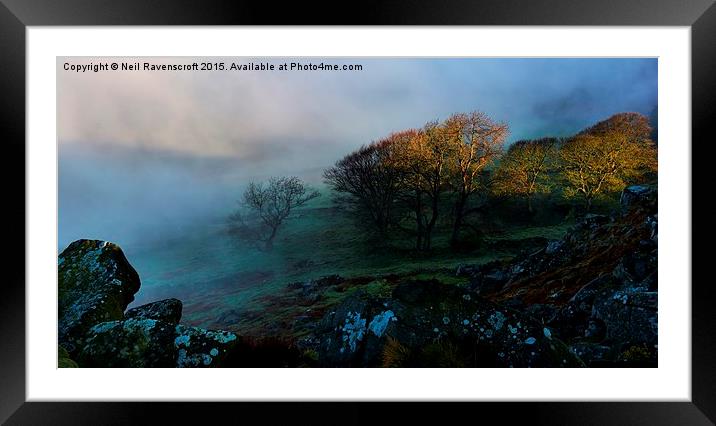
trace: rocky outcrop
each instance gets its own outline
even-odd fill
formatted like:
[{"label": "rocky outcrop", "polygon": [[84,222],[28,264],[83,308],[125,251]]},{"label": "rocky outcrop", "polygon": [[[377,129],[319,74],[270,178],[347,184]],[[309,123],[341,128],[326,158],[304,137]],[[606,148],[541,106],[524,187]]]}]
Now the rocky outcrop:
[{"label": "rocky outcrop", "polygon": [[317,347],[319,363],[324,366],[445,367],[577,367],[583,365],[580,359],[568,350],[567,346],[552,335],[551,331],[529,317],[482,299],[475,292],[434,281],[410,281],[398,285],[388,298],[376,298],[359,291],[324,316],[315,334],[321,339]]},{"label": "rocky outcrop", "polygon": [[127,260],[120,248],[112,243],[94,240],[78,240],[69,245],[60,255],[58,261],[58,274],[59,296],[58,300],[59,342],[71,355],[75,354],[81,341],[92,326],[102,322],[122,319],[124,311],[140,287],[140,281],[137,273]]},{"label": "rocky outcrop", "polygon": [[494,262],[483,265],[461,267],[456,273],[470,277],[473,290],[499,304],[516,308],[548,326],[555,335],[569,344],[572,351],[589,365],[609,366],[638,358],[640,365],[656,366],[658,265],[657,196],[656,189],[648,186],[632,186],[624,189],[621,198],[622,213],[614,217],[599,215],[587,215],[560,240],[551,241],[538,251],[526,254],[510,262]]},{"label": "rocky outcrop", "polygon": [[[60,308],[59,312],[60,366],[101,367],[260,367],[291,366],[360,367],[506,367],[656,366],[658,349],[657,194],[652,187],[628,187],[621,196],[622,211],[611,216],[587,215],[560,240],[548,241],[510,261],[496,261],[480,265],[461,265],[456,272],[462,282],[448,285],[435,280],[420,280],[414,275],[383,277],[327,277],[288,284],[283,293],[269,295],[273,302],[308,308],[291,318],[295,335],[261,334],[269,339],[253,339],[227,332],[181,325],[182,302],[171,298],[125,310],[140,286],[139,278],[117,245],[100,241],[81,240],[71,244],[59,257]],[[231,312],[237,319],[246,312]]]},{"label": "rocky outcrop", "polygon": [[117,245],[109,242],[93,240],[79,240],[69,245],[59,257],[59,313],[58,324],[60,340],[58,366],[63,367],[202,367],[220,366],[237,342],[237,335],[224,331],[215,331],[181,325],[182,302],[177,299],[167,299],[147,304],[124,311],[140,287],[139,277]]}]

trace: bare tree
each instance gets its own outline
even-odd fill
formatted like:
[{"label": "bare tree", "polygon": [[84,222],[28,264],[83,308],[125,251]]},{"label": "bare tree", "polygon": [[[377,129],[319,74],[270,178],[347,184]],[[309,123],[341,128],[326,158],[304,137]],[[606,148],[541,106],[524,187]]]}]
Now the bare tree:
[{"label": "bare tree", "polygon": [[291,214],[292,210],[319,196],[318,191],[310,189],[298,177],[271,177],[267,183],[250,183],[244,193],[242,203],[244,208],[248,209],[249,215],[242,215],[241,211],[235,212],[230,218],[233,232],[239,236],[250,241],[262,243],[265,250],[272,250],[273,242],[279,229],[287,217]]}]

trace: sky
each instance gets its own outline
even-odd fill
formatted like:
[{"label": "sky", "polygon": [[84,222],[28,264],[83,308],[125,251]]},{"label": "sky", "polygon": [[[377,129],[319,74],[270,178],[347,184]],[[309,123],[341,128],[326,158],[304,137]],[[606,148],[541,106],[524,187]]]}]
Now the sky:
[{"label": "sky", "polygon": [[[634,111],[649,115],[657,105],[657,60],[645,58],[596,59],[504,58],[343,58],[58,58],[57,90],[58,95],[59,217],[58,243],[60,250],[76,238],[98,238],[128,244],[175,235],[203,221],[217,221],[233,208],[247,182],[282,175],[297,175],[318,186],[321,170],[356,148],[398,130],[420,127],[430,120],[443,119],[453,113],[479,110],[510,126],[508,143],[525,138],[570,135],[617,112]],[[63,63],[86,64],[99,61],[162,64],[206,62],[281,64],[287,62],[363,65],[361,71],[159,71],[76,72],[64,70]]]}]

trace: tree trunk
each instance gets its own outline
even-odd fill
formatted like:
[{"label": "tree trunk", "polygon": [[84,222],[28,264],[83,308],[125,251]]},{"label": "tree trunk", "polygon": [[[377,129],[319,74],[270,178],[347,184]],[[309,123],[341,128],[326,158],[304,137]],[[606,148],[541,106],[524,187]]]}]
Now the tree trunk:
[{"label": "tree trunk", "polygon": [[438,218],[439,210],[439,201],[437,196],[433,196],[431,204],[431,218],[425,228],[425,234],[423,248],[424,251],[430,250],[431,246],[431,235],[435,225]]},{"label": "tree trunk", "polygon": [[416,234],[416,250],[422,250],[423,242],[423,236],[424,230],[422,214],[422,199],[420,191],[416,191],[416,207],[415,211],[416,217],[416,225],[417,229]]},{"label": "tree trunk", "polygon": [[266,241],[265,242],[265,250],[267,251],[271,251],[273,247],[273,241],[277,233],[277,231],[278,227],[273,227],[270,235]]},{"label": "tree trunk", "polygon": [[455,209],[455,215],[450,243],[451,247],[456,247],[458,243],[459,239],[459,235],[462,225],[464,218],[464,210],[466,203],[466,197],[461,194],[456,204]]}]

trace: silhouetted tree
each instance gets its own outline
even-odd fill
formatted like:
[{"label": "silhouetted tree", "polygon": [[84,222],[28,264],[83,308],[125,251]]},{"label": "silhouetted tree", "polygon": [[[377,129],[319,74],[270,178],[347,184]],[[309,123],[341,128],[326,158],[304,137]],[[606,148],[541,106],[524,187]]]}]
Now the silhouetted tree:
[{"label": "silhouetted tree", "polygon": [[240,211],[235,212],[230,218],[233,233],[249,241],[263,243],[264,249],[271,250],[273,246],[273,242],[281,225],[294,209],[319,196],[318,192],[310,189],[298,177],[271,177],[267,183],[250,183],[243,194],[242,206],[248,210],[248,214],[244,214]]},{"label": "silhouetted tree", "polygon": [[362,216],[367,216],[379,234],[383,237],[387,235],[389,227],[393,221],[393,210],[400,181],[397,169],[392,166],[393,162],[395,143],[403,137],[399,134],[393,134],[387,138],[364,146],[340,160],[332,167],[324,171],[323,177],[326,184],[337,193],[336,201],[342,204],[347,205]]}]

